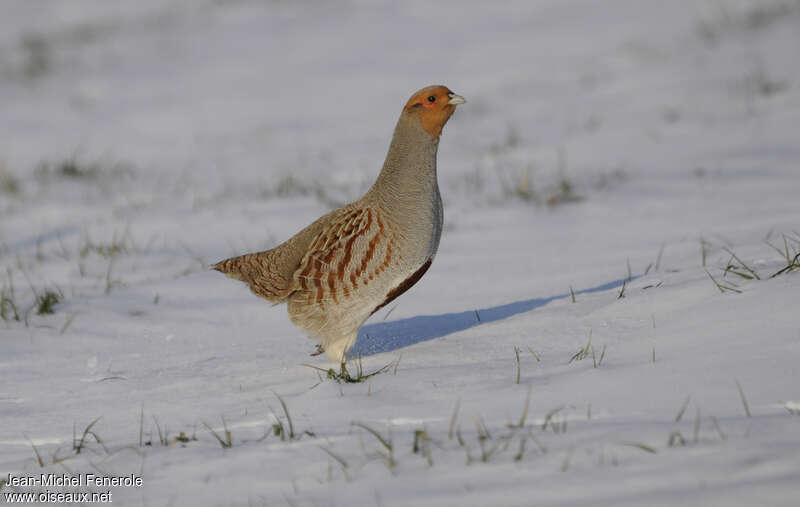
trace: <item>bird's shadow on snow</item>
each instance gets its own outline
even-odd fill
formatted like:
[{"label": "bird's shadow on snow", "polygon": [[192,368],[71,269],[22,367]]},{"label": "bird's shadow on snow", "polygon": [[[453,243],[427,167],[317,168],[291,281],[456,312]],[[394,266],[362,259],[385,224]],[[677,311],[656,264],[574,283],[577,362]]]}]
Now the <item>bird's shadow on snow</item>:
[{"label": "bird's shadow on snow", "polygon": [[[561,294],[555,296],[518,301],[485,309],[475,309],[462,312],[428,316],[418,316],[395,321],[370,324],[361,328],[356,342],[348,355],[352,357],[365,356],[392,351],[418,343],[435,339],[453,333],[500,320],[541,307],[554,300],[566,298],[570,294]],[[605,291],[621,286],[627,279],[619,279],[602,285],[578,291],[574,294],[582,294]]]}]

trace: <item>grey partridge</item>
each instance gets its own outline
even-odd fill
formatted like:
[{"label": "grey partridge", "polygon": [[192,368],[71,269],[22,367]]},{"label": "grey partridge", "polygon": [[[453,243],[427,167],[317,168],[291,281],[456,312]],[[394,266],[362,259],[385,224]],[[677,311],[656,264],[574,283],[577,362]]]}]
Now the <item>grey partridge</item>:
[{"label": "grey partridge", "polygon": [[385,162],[376,182],[361,199],[324,215],[279,246],[267,251],[247,254],[218,262],[213,268],[231,277],[245,282],[255,294],[275,303],[287,302],[291,320],[312,337],[320,340],[319,351],[324,350],[332,361],[344,363],[347,352],[356,341],[358,330],[368,317],[413,286],[428,270],[437,251],[442,230],[443,212],[436,171],[437,150],[442,129],[458,105],[467,102],[443,85],[425,87],[413,94],[403,109],[394,132]]}]

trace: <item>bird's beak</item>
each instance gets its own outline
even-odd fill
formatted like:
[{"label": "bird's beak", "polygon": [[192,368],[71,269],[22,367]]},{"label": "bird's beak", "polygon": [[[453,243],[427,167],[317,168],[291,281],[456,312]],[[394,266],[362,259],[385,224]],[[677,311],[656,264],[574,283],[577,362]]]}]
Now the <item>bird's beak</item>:
[{"label": "bird's beak", "polygon": [[455,105],[462,104],[466,103],[466,101],[463,97],[453,93],[451,93],[447,95],[451,98],[450,99],[447,104]]}]

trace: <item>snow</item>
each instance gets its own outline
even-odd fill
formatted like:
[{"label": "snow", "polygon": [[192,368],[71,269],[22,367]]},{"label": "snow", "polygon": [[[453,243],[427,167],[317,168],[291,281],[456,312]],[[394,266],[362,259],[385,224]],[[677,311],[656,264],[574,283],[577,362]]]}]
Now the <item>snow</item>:
[{"label": "snow", "polygon": [[[651,1],[365,2],[148,1],[123,3],[18,1],[5,6],[0,27],[0,290],[18,308],[19,322],[8,305],[0,326],[0,485],[5,477],[56,473],[142,476],[144,486],[111,488],[115,505],[136,505],[797,505],[800,474],[800,319],[797,313],[798,271],[768,278],[788,264],[782,253],[800,250],[800,146],[796,129],[800,121],[800,4],[793,0],[662,2]],[[445,230],[436,260],[420,284],[367,321],[354,348],[367,374],[391,363],[389,369],[358,384],[340,384],[308,366],[332,367],[290,322],[283,307],[272,307],[206,266],[223,257],[274,246],[332,207],[358,197],[377,176],[399,110],[413,90],[441,82],[468,99],[445,128],[439,152],[439,179],[445,206]],[[64,295],[51,314],[37,315],[35,298],[49,289]],[[734,254],[761,277],[758,281],[723,272]],[[285,440],[273,433],[273,424],[290,424],[280,402],[285,402],[296,436]],[[96,418],[79,454],[72,444]],[[367,428],[391,443],[392,454]],[[739,290],[719,291],[712,279]],[[1,493],[32,489],[5,485]]]}]

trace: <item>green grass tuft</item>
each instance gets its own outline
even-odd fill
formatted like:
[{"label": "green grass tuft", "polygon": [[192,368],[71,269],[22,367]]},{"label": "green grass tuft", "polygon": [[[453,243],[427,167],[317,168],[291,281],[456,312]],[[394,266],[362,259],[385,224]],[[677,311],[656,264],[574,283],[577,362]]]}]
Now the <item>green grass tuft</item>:
[{"label": "green grass tuft", "polygon": [[54,306],[61,302],[63,299],[63,295],[60,291],[56,291],[49,289],[40,294],[37,294],[35,299],[36,303],[37,315],[54,314]]},{"label": "green grass tuft", "polygon": [[231,432],[227,427],[224,417],[221,417],[223,425],[223,435],[221,436],[212,428],[208,424],[204,422],[202,423],[209,431],[215,438],[223,449],[232,448],[232,436]]},{"label": "green grass tuft", "polygon": [[361,358],[360,356],[355,359],[356,367],[356,375],[351,375],[346,366],[346,362],[342,362],[340,366],[340,371],[337,372],[334,368],[325,369],[313,365],[307,364],[302,365],[327,374],[326,377],[340,383],[362,383],[372,377],[388,371],[392,366],[396,366],[400,359],[389,363],[375,371],[368,373],[364,373]]}]

